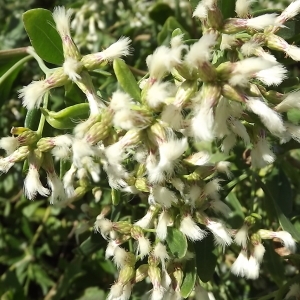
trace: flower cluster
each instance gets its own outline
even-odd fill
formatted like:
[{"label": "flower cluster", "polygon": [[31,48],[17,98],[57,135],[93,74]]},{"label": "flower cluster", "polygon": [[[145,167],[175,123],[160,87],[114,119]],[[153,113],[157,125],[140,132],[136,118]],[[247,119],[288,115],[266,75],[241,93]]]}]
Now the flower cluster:
[{"label": "flower cluster", "polygon": [[[296,250],[295,241],[287,231],[258,230],[253,226],[257,219],[248,214],[241,229],[231,230],[224,220],[232,211],[220,195],[222,178],[231,177],[230,162],[221,160],[213,161],[210,152],[196,150],[196,143],[216,141],[225,154],[230,153],[240,139],[251,150],[250,159],[253,168],[262,168],[274,161],[275,157],[270,144],[270,137],[277,138],[283,143],[292,139],[300,141],[300,127],[288,122],[282,114],[293,108],[299,108],[299,91],[282,94],[271,90],[280,84],[288,77],[288,70],[276,60],[273,51],[279,51],[300,62],[300,48],[289,44],[276,34],[286,21],[294,17],[300,10],[300,0],[295,1],[279,15],[267,14],[252,18],[249,10],[253,0],[236,0],[236,18],[224,19],[216,0],[202,0],[192,14],[201,24],[203,36],[191,46],[184,44],[184,35],[177,31],[170,40],[170,46],[160,46],[147,58],[148,74],[140,83],[137,93],[127,89],[114,91],[108,103],[98,96],[89,72],[131,54],[130,39],[123,37],[106,49],[100,52],[82,56],[72,38],[70,32],[71,11],[59,6],[54,10],[53,17],[62,40],[65,60],[62,66],[51,71],[44,80],[34,81],[19,92],[26,109],[39,108],[45,96],[52,89],[74,82],[86,96],[90,113],[87,119],[75,126],[72,134],[64,134],[53,137],[41,137],[40,133],[24,128],[17,128],[12,131],[13,136],[0,139],[0,147],[7,151],[7,156],[0,159],[0,172],[6,172],[17,162],[28,159],[29,169],[24,184],[24,190],[27,197],[34,200],[37,194],[51,197],[51,202],[69,203],[80,198],[89,191],[98,192],[101,180],[107,180],[112,190],[139,195],[149,209],[144,217],[134,223],[128,220],[110,221],[107,208],[96,218],[94,227],[108,242],[106,258],[111,258],[119,270],[118,278],[111,288],[108,299],[128,300],[133,286],[148,277],[152,284],[151,299],[180,299],[185,268],[196,256],[186,247],[181,255],[172,250],[172,235],[178,235],[187,245],[206,239],[208,235],[213,236],[216,245],[224,249],[233,243],[242,248],[231,268],[232,273],[250,279],[257,279],[265,250],[261,240],[278,238],[291,253]],[[56,173],[52,156],[60,160],[69,160],[71,165],[60,180]],[[204,299],[208,298],[208,293],[197,281],[193,290]],[[48,188],[43,187],[39,177],[41,167],[47,172]],[[128,251],[127,245],[129,241],[136,245],[136,252]],[[51,112],[46,112],[50,116],[58,116]]]}]

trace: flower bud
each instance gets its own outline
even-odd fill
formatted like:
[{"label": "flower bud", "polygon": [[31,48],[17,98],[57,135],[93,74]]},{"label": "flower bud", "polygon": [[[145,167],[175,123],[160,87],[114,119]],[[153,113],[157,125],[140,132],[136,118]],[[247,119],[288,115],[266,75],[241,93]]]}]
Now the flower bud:
[{"label": "flower bud", "polygon": [[131,266],[126,265],[120,270],[118,278],[118,282],[122,283],[124,285],[131,281],[135,276],[135,269]]},{"label": "flower bud", "polygon": [[222,87],[222,91],[221,92],[224,97],[230,100],[236,101],[239,102],[245,102],[246,100],[246,98],[242,92],[236,87],[232,87],[232,86],[228,84],[224,84]]},{"label": "flower bud", "polygon": [[126,221],[120,221],[118,222],[114,222],[113,225],[113,229],[118,232],[122,234],[129,234],[131,231],[133,225],[130,223]]},{"label": "flower bud", "polygon": [[148,275],[148,273],[149,265],[147,264],[142,264],[144,265],[140,265],[136,271],[135,280],[136,283],[141,281],[145,279]]}]

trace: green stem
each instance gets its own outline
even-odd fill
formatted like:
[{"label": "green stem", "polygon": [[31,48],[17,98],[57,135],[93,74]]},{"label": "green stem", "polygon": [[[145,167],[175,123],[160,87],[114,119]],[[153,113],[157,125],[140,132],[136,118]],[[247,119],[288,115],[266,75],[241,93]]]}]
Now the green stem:
[{"label": "green stem", "polygon": [[232,188],[239,183],[245,179],[250,175],[246,173],[245,173],[241,175],[235,179],[226,184],[225,186],[227,189],[231,189]]},{"label": "green stem", "polygon": [[54,69],[50,69],[45,65],[44,61],[40,58],[36,52],[35,52],[33,47],[29,47],[28,46],[27,51],[37,62],[40,68],[45,74],[50,74],[48,73],[53,72]]},{"label": "green stem", "polygon": [[[42,134],[45,122],[45,117],[42,113],[41,116],[37,131],[38,136],[42,137]],[[48,104],[49,94],[49,92],[46,92],[44,96],[43,103],[43,108],[47,108]]]},{"label": "green stem", "polygon": [[6,61],[11,58],[15,58],[21,56],[26,56],[28,54],[27,49],[27,47],[23,47],[21,48],[12,49],[6,50],[0,50],[0,61]]},{"label": "green stem", "polygon": [[26,62],[31,59],[32,59],[32,56],[27,56],[23,58],[16,63],[3,74],[0,78],[0,86],[15,70],[21,66]]},{"label": "green stem", "polygon": [[156,233],[156,229],[147,229],[143,228],[143,231],[148,232]]}]

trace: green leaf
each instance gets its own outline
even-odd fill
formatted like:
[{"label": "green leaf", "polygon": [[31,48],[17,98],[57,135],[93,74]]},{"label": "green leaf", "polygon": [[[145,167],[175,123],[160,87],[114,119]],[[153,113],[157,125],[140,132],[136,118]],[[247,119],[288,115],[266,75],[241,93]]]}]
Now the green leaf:
[{"label": "green leaf", "polygon": [[217,262],[217,257],[214,252],[215,248],[213,236],[212,234],[211,234],[207,236],[207,237],[200,241],[195,242],[194,247],[195,247],[196,261],[197,273],[202,282],[208,282],[212,277],[214,273],[216,264]]},{"label": "green leaf", "polygon": [[174,13],[170,6],[167,4],[160,2],[158,3],[157,3],[153,6],[150,8],[149,13],[150,18],[156,22],[157,23],[162,24],[160,25],[164,24],[167,18],[174,15]]},{"label": "green leaf", "polygon": [[264,262],[268,270],[268,272],[272,278],[279,287],[282,285],[285,278],[284,266],[283,265],[281,257],[276,253],[270,244],[271,243],[265,243],[266,252],[264,256]]},{"label": "green leaf", "polygon": [[237,228],[242,225],[245,217],[245,216],[243,212],[242,207],[234,191],[232,191],[227,195],[226,200],[227,204],[232,208],[232,214],[228,220],[230,225],[234,228]]},{"label": "green leaf", "polygon": [[53,286],[54,282],[53,282],[45,271],[42,267],[36,264],[35,263],[32,267],[33,274],[34,278],[33,279],[38,283],[42,290],[44,295],[47,293],[48,289],[48,287]]},{"label": "green leaf", "polygon": [[279,30],[276,34],[286,40],[291,38],[295,35],[296,29],[296,21],[294,20],[288,20],[288,21],[284,23],[284,27],[281,27]]},{"label": "green leaf", "polygon": [[284,171],[280,168],[278,169],[274,169],[271,176],[268,177],[267,186],[273,197],[276,202],[281,210],[283,214],[288,215],[292,212],[293,201],[293,197],[291,185]]},{"label": "green leaf", "polygon": [[[21,65],[15,69],[0,85],[0,106],[8,99],[11,89],[13,83],[23,66]],[[0,77],[4,74],[17,63],[20,59],[18,58],[14,58],[10,59],[7,59],[5,63],[1,62],[0,65]]]},{"label": "green leaf", "polygon": [[199,3],[199,0],[190,0],[188,1],[190,2],[193,12]]},{"label": "green leaf", "polygon": [[84,256],[88,256],[93,253],[100,249],[104,245],[104,241],[100,234],[98,234],[92,233],[91,236],[86,239],[78,248],[74,250],[75,253]]},{"label": "green leaf", "polygon": [[24,208],[22,211],[23,215],[27,217],[27,218],[31,218],[34,213],[38,207],[42,205],[45,202],[43,201],[37,201],[33,202],[26,206]]},{"label": "green leaf", "polygon": [[98,287],[90,287],[86,288],[82,297],[78,298],[78,300],[89,300],[104,299],[106,298],[105,295],[104,291],[99,289]]},{"label": "green leaf", "polygon": [[295,108],[296,109],[292,109],[287,112],[287,114],[288,120],[295,124],[299,124],[300,122],[300,110]]},{"label": "green leaf", "polygon": [[118,82],[124,91],[130,95],[131,97],[137,101],[140,101],[141,96],[140,89],[135,78],[125,62],[121,59],[114,59],[113,66]]},{"label": "green leaf", "polygon": [[50,63],[60,65],[63,63],[64,59],[62,44],[61,38],[55,28],[55,24],[53,19],[52,14],[49,10],[39,8],[35,9],[29,10],[23,14],[23,21],[25,29],[36,52],[42,59]]},{"label": "green leaf", "polygon": [[159,45],[166,44],[164,45],[169,44],[170,40],[172,36],[173,31],[179,28],[184,34],[185,39],[190,39],[190,35],[189,34],[179,22],[172,16],[168,18],[164,24],[163,27],[157,36],[157,40]]},{"label": "green leaf", "polygon": [[190,294],[193,291],[196,280],[197,275],[196,270],[195,258],[192,259],[187,261],[187,262],[184,269],[184,275],[180,290],[181,294],[183,298],[187,298]]},{"label": "green leaf", "polygon": [[173,227],[168,227],[168,232],[166,240],[168,247],[171,253],[177,258],[183,258],[185,255],[187,251],[187,240],[185,236],[182,232],[177,229]]},{"label": "green leaf", "polygon": [[235,17],[236,16],[235,9],[235,4],[236,0],[220,0],[218,6],[220,9],[224,18],[224,19],[229,18]]},{"label": "green leaf", "polygon": [[281,226],[283,230],[287,231],[292,235],[295,240],[300,241],[300,232],[297,231],[295,227],[290,221],[284,214],[277,203],[272,194],[269,190],[267,186],[263,183],[259,177],[257,177],[257,179],[258,183],[264,192],[265,194],[265,203],[269,219],[273,219],[275,214],[276,215]]},{"label": "green leaf", "polygon": [[63,298],[67,293],[71,285],[74,281],[76,279],[84,274],[83,270],[82,269],[82,263],[81,258],[75,257],[72,261],[68,263],[68,265],[64,271],[64,276],[63,274],[62,280],[60,280],[54,296],[52,299],[55,300],[59,300]]},{"label": "green leaf", "polygon": [[30,129],[33,130],[37,130],[38,128],[39,123],[41,115],[41,111],[38,109],[32,109],[34,110],[29,110],[27,111],[25,119],[25,124],[24,122],[25,127]]}]

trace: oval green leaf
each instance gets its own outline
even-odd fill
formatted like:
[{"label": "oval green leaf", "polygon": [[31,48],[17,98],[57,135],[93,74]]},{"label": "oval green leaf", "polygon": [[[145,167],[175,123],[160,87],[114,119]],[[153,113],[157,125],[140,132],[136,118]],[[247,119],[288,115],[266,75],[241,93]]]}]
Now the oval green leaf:
[{"label": "oval green leaf", "polygon": [[196,280],[197,275],[196,272],[196,267],[195,260],[194,258],[186,262],[186,264],[184,270],[184,275],[182,283],[180,290],[180,292],[183,298],[187,298],[191,293],[193,291]]},{"label": "oval green leaf", "polygon": [[28,128],[32,130],[37,130],[41,115],[41,111],[38,109],[34,109],[32,110],[28,110],[26,114],[25,120],[25,124],[24,124],[26,128]]},{"label": "oval green leaf", "polygon": [[200,241],[198,241],[194,244],[196,256],[196,261],[197,273],[199,277],[202,281],[206,283],[207,282],[211,279],[214,273],[216,264],[217,262],[217,258],[214,252],[213,251],[215,248],[213,236],[214,235],[210,234],[204,239]]},{"label": "oval green leaf", "polygon": [[113,65],[114,71],[117,78],[118,82],[124,91],[130,95],[131,97],[137,101],[140,101],[141,96],[140,89],[131,71],[125,62],[121,59],[118,58],[114,60]]},{"label": "oval green leaf", "polygon": [[177,258],[183,258],[185,255],[187,251],[187,240],[185,236],[182,232],[175,228],[171,227],[169,227],[168,230],[168,232],[166,240],[168,247],[171,253]]},{"label": "oval green leaf", "polygon": [[268,271],[268,272],[278,287],[282,286],[283,283],[285,278],[285,275],[283,263],[281,258],[274,250],[270,243],[264,243],[265,249],[266,247],[266,252],[264,256],[264,263]]},{"label": "oval green leaf", "polygon": [[37,9],[33,9],[28,11],[23,14],[23,21],[25,29],[36,52],[42,59],[50,63],[60,65],[63,63],[64,59],[62,44],[61,38],[55,28],[55,24],[53,19],[52,14],[49,10],[39,8]]},{"label": "oval green leaf", "polygon": [[172,35],[173,31],[179,28],[184,34],[185,39],[189,39],[190,37],[189,33],[185,30],[183,26],[179,23],[175,17],[172,16],[167,19],[157,37],[158,44],[160,45],[165,44],[163,45],[168,45],[171,39]]}]

